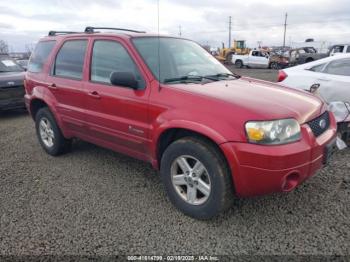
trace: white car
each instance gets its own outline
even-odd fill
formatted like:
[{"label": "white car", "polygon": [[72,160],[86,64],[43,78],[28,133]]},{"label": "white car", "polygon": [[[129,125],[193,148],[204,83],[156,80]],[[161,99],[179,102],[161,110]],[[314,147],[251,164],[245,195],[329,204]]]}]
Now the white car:
[{"label": "white car", "polygon": [[341,55],[333,56],[329,57],[305,64],[285,69],[279,71],[278,82],[289,87],[309,91],[311,86],[314,84],[319,84],[318,92],[327,103],[337,101],[350,102],[350,54],[343,54]]},{"label": "white car", "polygon": [[331,47],[329,52],[329,56],[332,56],[342,54],[350,53],[350,44],[346,44],[344,45],[335,45]]},{"label": "white car", "polygon": [[255,50],[251,50],[249,54],[245,55],[233,55],[232,58],[232,63],[238,68],[245,66],[253,68],[268,68],[269,66],[269,54],[267,53]]}]

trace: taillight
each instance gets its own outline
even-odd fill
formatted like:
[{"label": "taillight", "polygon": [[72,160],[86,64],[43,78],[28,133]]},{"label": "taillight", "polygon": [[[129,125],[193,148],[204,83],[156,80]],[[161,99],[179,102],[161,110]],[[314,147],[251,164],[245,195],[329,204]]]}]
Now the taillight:
[{"label": "taillight", "polygon": [[278,75],[278,77],[277,81],[280,82],[284,81],[288,76],[283,70],[279,70]]}]

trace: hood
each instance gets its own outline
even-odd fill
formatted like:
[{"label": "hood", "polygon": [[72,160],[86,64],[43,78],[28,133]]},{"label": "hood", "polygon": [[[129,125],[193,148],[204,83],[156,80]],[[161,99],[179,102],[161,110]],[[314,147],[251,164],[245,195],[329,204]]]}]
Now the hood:
[{"label": "hood", "polygon": [[0,72],[0,87],[17,86],[23,86],[24,77],[25,73],[23,72]]},{"label": "hood", "polygon": [[217,99],[226,102],[230,104],[240,111],[243,110],[252,114],[249,114],[255,118],[249,120],[270,120],[288,118],[295,118],[301,124],[317,117],[325,110],[325,105],[320,99],[306,92],[288,88],[269,82],[244,77],[237,80],[223,81],[213,82],[205,84],[183,84],[173,85],[177,88],[191,93],[195,95],[204,96],[208,98]]}]

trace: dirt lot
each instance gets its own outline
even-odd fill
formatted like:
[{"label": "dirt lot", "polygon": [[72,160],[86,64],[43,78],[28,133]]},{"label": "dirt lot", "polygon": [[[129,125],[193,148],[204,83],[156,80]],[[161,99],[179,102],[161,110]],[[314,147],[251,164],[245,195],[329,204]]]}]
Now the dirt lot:
[{"label": "dirt lot", "polygon": [[[350,255],[350,149],[335,154],[331,164],[305,183],[289,194],[279,194],[249,199],[238,199],[228,212],[211,221],[198,221],[182,215],[166,199],[159,176],[149,165],[122,155],[82,142],[74,143],[72,153],[56,158],[48,156],[40,147],[34,132],[34,123],[25,112],[11,112],[0,114],[0,255],[57,254],[84,255],[141,254],[203,254],[207,255],[220,254],[287,254]],[[237,73],[273,80],[276,76],[276,72],[265,70],[239,69]]]}]

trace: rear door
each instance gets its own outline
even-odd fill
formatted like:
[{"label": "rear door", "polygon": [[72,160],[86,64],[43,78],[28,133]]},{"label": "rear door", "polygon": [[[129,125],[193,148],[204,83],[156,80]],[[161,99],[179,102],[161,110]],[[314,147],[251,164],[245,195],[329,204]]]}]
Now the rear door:
[{"label": "rear door", "polygon": [[88,38],[75,38],[66,40],[62,43],[53,61],[50,74],[47,79],[48,92],[55,98],[57,110],[61,117],[63,125],[72,132],[77,133],[84,133],[86,130],[84,104],[85,94],[83,87],[82,79],[88,41]]},{"label": "rear door", "polygon": [[[145,77],[135,61],[135,55],[126,47],[126,43],[119,41],[115,38],[100,38],[94,40],[91,47],[90,56],[90,70],[89,79],[86,83],[86,100],[90,140],[95,143],[146,160],[148,154],[146,145],[149,132],[148,115],[148,99],[150,91]],[[111,72],[129,72],[133,73],[138,81],[139,89],[137,90],[127,87],[112,85],[110,81]]]},{"label": "rear door", "polygon": [[333,102],[337,101],[350,102],[350,58],[341,59],[335,60],[329,63],[324,69],[321,75],[318,79],[320,86],[319,91],[323,98],[328,102]]}]

